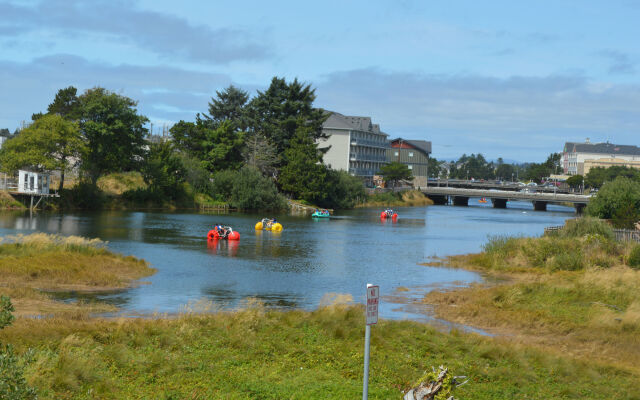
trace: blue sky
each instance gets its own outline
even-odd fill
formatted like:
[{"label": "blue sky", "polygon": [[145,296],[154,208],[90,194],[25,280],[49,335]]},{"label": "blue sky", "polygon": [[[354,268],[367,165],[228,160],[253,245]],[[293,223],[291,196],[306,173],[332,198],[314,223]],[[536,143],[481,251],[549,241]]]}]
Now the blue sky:
[{"label": "blue sky", "polygon": [[59,88],[73,85],[82,90],[99,85],[139,101],[139,110],[158,125],[193,119],[196,112],[204,112],[211,95],[232,83],[253,93],[265,87],[273,76],[295,77],[316,87],[317,106],[351,115],[371,116],[389,136],[431,140],[435,158],[456,158],[463,154],[482,152],[488,158],[502,157],[524,161],[542,161],[550,152],[561,151],[564,141],[604,141],[640,145],[640,53],[636,38],[640,37],[640,0],[515,2],[511,1],[326,1],[320,2],[266,1],[62,0],[0,0],[0,126],[13,130],[33,113],[44,110]]}]

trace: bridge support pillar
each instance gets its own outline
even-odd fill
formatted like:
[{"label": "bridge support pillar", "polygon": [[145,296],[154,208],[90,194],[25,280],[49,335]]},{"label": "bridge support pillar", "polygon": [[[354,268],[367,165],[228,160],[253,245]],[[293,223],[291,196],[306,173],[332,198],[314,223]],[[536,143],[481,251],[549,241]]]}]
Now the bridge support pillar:
[{"label": "bridge support pillar", "polygon": [[448,204],[448,196],[444,195],[428,195],[428,198],[432,200],[436,205],[443,205]]},{"label": "bridge support pillar", "polygon": [[574,208],[575,206],[576,213],[581,214],[583,213],[584,209],[586,206],[586,204],[576,203],[574,203]]},{"label": "bridge support pillar", "polygon": [[537,211],[546,211],[547,209],[547,202],[543,201],[533,201],[534,210]]},{"label": "bridge support pillar", "polygon": [[461,196],[454,196],[453,199],[453,204],[456,206],[468,206],[468,201],[469,197]]},{"label": "bridge support pillar", "polygon": [[493,208],[498,208],[505,209],[507,206],[507,199],[501,198],[491,198],[491,203],[492,201]]}]

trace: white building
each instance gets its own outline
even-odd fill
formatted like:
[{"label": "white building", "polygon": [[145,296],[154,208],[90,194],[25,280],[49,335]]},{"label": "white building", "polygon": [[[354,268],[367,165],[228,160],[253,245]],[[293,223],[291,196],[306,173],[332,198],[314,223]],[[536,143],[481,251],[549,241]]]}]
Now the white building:
[{"label": "white building", "polygon": [[18,170],[18,186],[17,190],[19,193],[30,194],[49,194],[50,176],[48,173],[40,173],[23,170]]},{"label": "white building", "polygon": [[583,175],[588,172],[589,167],[585,172],[585,161],[588,165],[595,164],[595,160],[602,160],[605,167],[604,159],[606,159],[610,165],[618,164],[614,161],[619,160],[622,165],[626,160],[629,165],[637,164],[634,162],[640,162],[640,147],[629,145],[619,145],[608,143],[590,143],[588,139],[583,143],[567,142],[564,147],[563,156],[563,165],[564,173],[568,175]]},{"label": "white building", "polygon": [[389,146],[387,139],[388,135],[381,131],[378,124],[373,124],[370,117],[346,116],[332,111],[323,125],[323,132],[330,137],[319,140],[319,149],[330,147],[323,157],[324,163],[332,169],[348,171],[352,175],[361,177],[370,182],[386,160],[386,150]]}]

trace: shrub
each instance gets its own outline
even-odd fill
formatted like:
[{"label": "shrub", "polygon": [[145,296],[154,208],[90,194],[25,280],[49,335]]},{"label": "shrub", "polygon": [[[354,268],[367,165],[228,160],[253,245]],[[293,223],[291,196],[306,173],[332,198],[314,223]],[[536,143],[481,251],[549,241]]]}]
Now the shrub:
[{"label": "shrub", "polygon": [[635,224],[640,218],[640,183],[624,177],[618,177],[614,181],[605,183],[597,195],[591,199],[586,209],[587,214],[599,218],[606,219],[610,219],[615,227],[624,228],[633,228]]},{"label": "shrub", "polygon": [[218,172],[214,177],[213,186],[214,191],[213,196],[216,200],[229,202],[232,206],[246,210],[281,210],[287,207],[286,200],[283,196],[279,194],[273,181],[270,178],[264,177],[256,168],[246,166],[238,171],[228,170]]},{"label": "shrub", "polygon": [[[12,346],[0,344],[0,399],[15,400],[28,400],[37,398],[35,390],[27,385],[26,381],[23,375],[23,369],[19,361],[18,357],[14,354]],[[1,329],[11,324],[14,318],[12,314],[14,310],[9,298],[5,296],[0,296],[0,329]]]},{"label": "shrub", "polygon": [[240,209],[251,210],[259,209],[263,210],[270,209],[274,210],[285,209],[287,206],[285,198],[279,194],[274,182],[270,179],[262,175],[257,169],[250,167],[244,167],[237,172],[235,181],[233,183],[231,194],[231,199],[232,205]]},{"label": "shrub", "polygon": [[640,269],[640,245],[635,245],[632,249],[627,259],[627,264],[631,267],[635,269]]},{"label": "shrub", "polygon": [[328,170],[325,185],[326,198],[316,203],[322,207],[345,209],[343,208],[353,208],[358,200],[365,197],[364,185],[361,179],[351,175],[344,171],[338,171]]},{"label": "shrub", "polygon": [[589,235],[598,235],[610,240],[614,240],[615,236],[612,227],[604,221],[596,218],[588,217],[583,217],[567,221],[565,228],[557,232],[560,237],[583,237]]},{"label": "shrub", "polygon": [[105,201],[105,197],[102,191],[98,187],[97,185],[87,181],[84,181],[79,183],[70,189],[63,189],[61,193],[61,202],[65,208],[71,208],[92,210],[93,209],[100,209],[103,205]]}]

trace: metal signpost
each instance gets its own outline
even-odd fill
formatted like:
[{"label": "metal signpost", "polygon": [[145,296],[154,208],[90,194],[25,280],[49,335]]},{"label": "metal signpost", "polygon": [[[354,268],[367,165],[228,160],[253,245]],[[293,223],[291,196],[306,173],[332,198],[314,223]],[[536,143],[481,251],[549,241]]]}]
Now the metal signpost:
[{"label": "metal signpost", "polygon": [[365,343],[364,368],[363,389],[363,400],[368,400],[368,387],[370,344],[371,325],[376,324],[378,320],[379,290],[379,286],[370,284],[367,284],[367,291],[366,320]]}]

